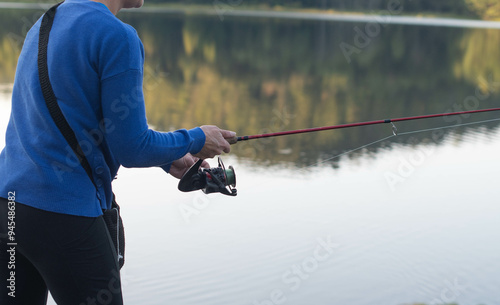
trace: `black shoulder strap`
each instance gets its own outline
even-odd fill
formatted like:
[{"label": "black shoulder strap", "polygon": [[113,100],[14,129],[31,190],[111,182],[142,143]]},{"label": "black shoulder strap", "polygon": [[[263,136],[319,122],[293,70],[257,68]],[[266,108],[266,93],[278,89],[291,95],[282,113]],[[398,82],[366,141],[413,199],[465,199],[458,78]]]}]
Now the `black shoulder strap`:
[{"label": "black shoulder strap", "polygon": [[56,97],[49,79],[47,57],[47,53],[50,30],[51,30],[56,12],[57,7],[63,3],[63,1],[50,8],[44,15],[41,24],[39,36],[38,59],[38,70],[41,88],[47,106],[49,110],[50,114],[56,125],[76,155],[80,163],[86,172],[93,184],[96,185],[93,178],[91,167],[81,147],[78,142],[74,132],[64,116],[58,104]]}]

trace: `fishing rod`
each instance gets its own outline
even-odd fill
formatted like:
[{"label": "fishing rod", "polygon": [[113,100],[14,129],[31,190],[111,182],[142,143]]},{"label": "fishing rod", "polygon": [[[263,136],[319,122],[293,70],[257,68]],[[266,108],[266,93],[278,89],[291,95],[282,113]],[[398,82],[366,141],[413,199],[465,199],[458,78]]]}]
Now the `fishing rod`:
[{"label": "fishing rod", "polygon": [[[183,176],[180,180],[178,186],[179,191],[188,192],[200,190],[207,194],[212,193],[221,193],[230,196],[237,196],[237,190],[235,189],[236,183],[236,177],[234,169],[231,165],[227,170],[219,157],[218,168],[202,169],[201,166],[203,160],[198,160]],[[392,124],[392,130],[395,137],[397,134],[397,129],[393,122],[398,122],[423,119],[461,115],[486,112],[500,111],[500,108],[485,109],[456,112],[426,115],[380,120],[354,123],[312,128],[287,131],[263,134],[237,137],[236,141],[232,140],[230,144],[234,144],[240,141],[244,141],[253,139],[264,138],[321,131],[371,125],[388,123]]]},{"label": "fishing rod", "polygon": [[469,114],[496,111],[500,111],[500,108],[491,108],[489,109],[485,109],[455,112],[436,114],[416,116],[399,118],[380,120],[345,124],[329,126],[311,128],[294,130],[271,133],[261,134],[255,135],[241,136],[237,137],[237,142],[255,139],[272,137],[296,134],[315,132],[320,131],[355,127],[388,123],[392,124],[393,132],[396,136],[397,132],[397,128],[393,123],[398,122],[432,118],[452,116]]}]

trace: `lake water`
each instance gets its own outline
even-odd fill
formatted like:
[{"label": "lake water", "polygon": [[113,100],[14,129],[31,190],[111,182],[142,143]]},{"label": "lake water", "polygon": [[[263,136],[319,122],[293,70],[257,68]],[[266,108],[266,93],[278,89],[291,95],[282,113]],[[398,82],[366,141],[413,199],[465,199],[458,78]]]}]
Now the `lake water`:
[{"label": "lake water", "polygon": [[[236,169],[238,197],[228,197],[220,194],[184,193],[177,191],[177,181],[158,169],[121,169],[113,188],[122,207],[127,236],[126,264],[122,271],[125,304],[220,304],[243,305],[302,304],[398,305],[433,304],[487,305],[500,303],[500,153],[500,129],[498,113],[481,114],[397,123],[399,135],[394,137],[388,124],[237,143],[230,154],[222,156],[225,163]],[[243,135],[443,112],[500,107],[500,34],[499,30],[378,24],[375,20],[360,23],[286,19],[196,15],[123,13],[119,17],[136,27],[146,49],[145,90],[149,124],[157,130],[168,130],[213,123]],[[11,88],[21,41],[31,23],[40,16],[41,10],[0,10],[0,147],[4,147],[4,133],[10,111]]]}]

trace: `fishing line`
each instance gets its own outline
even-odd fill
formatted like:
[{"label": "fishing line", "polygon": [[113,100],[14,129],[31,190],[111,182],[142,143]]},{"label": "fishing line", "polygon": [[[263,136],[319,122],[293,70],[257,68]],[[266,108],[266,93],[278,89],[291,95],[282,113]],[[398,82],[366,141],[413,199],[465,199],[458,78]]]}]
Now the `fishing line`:
[{"label": "fishing line", "polygon": [[500,117],[496,119],[492,119],[474,122],[465,123],[448,126],[444,126],[440,127],[424,129],[405,132],[399,133],[396,127],[393,123],[392,126],[392,130],[393,134],[391,135],[375,141],[361,146],[342,153],[307,166],[299,169],[303,171],[311,167],[317,166],[318,165],[354,152],[368,147],[387,140],[394,137],[399,136],[414,134],[432,131],[447,129],[455,128],[492,122],[496,121],[500,121]]},{"label": "fishing line", "polygon": [[393,133],[396,135],[397,129],[393,123],[398,122],[433,118],[442,117],[446,117],[487,112],[500,111],[500,108],[492,108],[488,109],[481,109],[448,113],[444,113],[406,117],[371,121],[352,123],[338,125],[318,127],[286,131],[263,134],[242,136],[237,137],[236,142],[241,141],[264,138],[306,133],[329,130],[373,125],[391,123],[393,129]]},{"label": "fishing line", "polygon": [[397,137],[394,134],[389,136],[375,141],[361,146],[348,151],[344,152],[340,154],[323,160],[313,164],[309,165],[305,167],[301,168],[301,170],[306,170],[307,168],[315,166],[326,162],[334,159],[339,158],[343,156],[354,152],[370,146],[389,139],[393,137]]},{"label": "fishing line", "polygon": [[459,124],[455,125],[439,127],[426,129],[419,130],[406,132],[400,133],[397,134],[399,135],[406,135],[411,134],[424,132],[437,130],[454,128],[471,125],[479,124],[483,123],[487,123],[496,121],[500,121],[500,118],[496,118],[498,119],[491,119],[482,121],[466,123]]}]

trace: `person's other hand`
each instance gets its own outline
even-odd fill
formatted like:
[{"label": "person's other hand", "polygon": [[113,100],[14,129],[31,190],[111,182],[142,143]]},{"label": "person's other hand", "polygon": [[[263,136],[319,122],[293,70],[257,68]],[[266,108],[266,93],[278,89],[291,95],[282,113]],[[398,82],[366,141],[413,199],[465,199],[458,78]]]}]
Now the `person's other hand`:
[{"label": "person's other hand", "polygon": [[205,125],[200,127],[204,131],[206,138],[205,144],[200,152],[193,156],[203,159],[212,158],[218,155],[222,154],[222,152],[229,153],[230,151],[230,144],[233,144],[237,142],[236,133],[232,131],[224,130],[212,125]]},{"label": "person's other hand", "polygon": [[[180,179],[187,172],[189,168],[199,160],[199,158],[194,157],[190,154],[188,153],[183,157],[173,162],[170,169],[169,173],[174,177]],[[208,162],[204,161],[203,161],[201,165],[201,167],[205,168],[209,168],[209,166]]]}]

